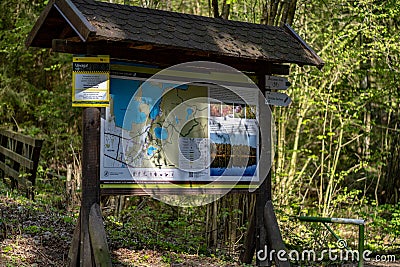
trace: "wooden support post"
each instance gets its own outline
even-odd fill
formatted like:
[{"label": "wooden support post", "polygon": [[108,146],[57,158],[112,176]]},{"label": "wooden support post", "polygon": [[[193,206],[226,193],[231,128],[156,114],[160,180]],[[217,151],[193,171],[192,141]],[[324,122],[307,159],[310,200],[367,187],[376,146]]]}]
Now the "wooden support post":
[{"label": "wooden support post", "polygon": [[106,234],[102,218],[99,204],[96,203],[92,205],[89,216],[89,229],[91,242],[94,258],[95,265],[101,267],[111,267],[112,263],[108,247],[106,238]]},{"label": "wooden support post", "polygon": [[251,214],[248,228],[246,233],[246,237],[244,243],[244,249],[240,255],[240,260],[242,263],[251,264],[252,262],[255,250],[255,222],[256,218],[254,210],[253,210],[252,214]]},{"label": "wooden support post", "polygon": [[[256,256],[258,251],[263,250],[268,247],[267,240],[267,232],[265,227],[264,218],[264,208],[268,200],[271,200],[271,175],[269,171],[265,179],[258,189],[256,193],[255,221],[255,225],[256,229],[255,234],[255,246]],[[256,266],[272,266],[267,256],[265,259],[261,259],[258,257],[256,257]],[[265,73],[258,74],[258,86],[263,92],[265,89]],[[262,145],[267,151],[271,151],[272,143],[271,145],[272,139],[268,140],[262,140],[263,144]],[[262,119],[268,119],[265,113],[259,116],[264,118]],[[272,121],[267,124],[267,127],[271,127]],[[270,155],[266,160],[271,160]],[[265,163],[260,163],[260,167]],[[270,131],[270,129],[262,129],[266,130]],[[270,161],[269,164],[273,164]]]},{"label": "wooden support post", "polygon": [[80,239],[80,266],[87,267],[94,266],[94,261],[89,232],[89,216],[92,205],[96,203],[100,205],[100,186],[99,173],[100,164],[99,166],[100,146],[100,108],[94,108],[88,107],[83,109],[83,139],[82,162],[82,192],[80,224],[81,228]]},{"label": "wooden support post", "polygon": [[[268,199],[267,198],[268,187],[267,186],[267,182],[268,176],[259,188],[257,193],[256,200],[256,205],[255,209],[256,221],[255,220],[256,226],[256,256],[259,251],[263,251],[270,246],[267,242],[267,231],[265,227],[264,216],[263,217],[264,212],[264,208]],[[258,257],[256,257],[256,266],[271,266],[271,262],[270,262],[268,257],[265,257],[265,259],[261,259]],[[267,254],[267,251],[263,252]],[[270,174],[267,175],[270,176]]]},{"label": "wooden support post", "polygon": [[71,267],[75,267],[79,266],[80,245],[80,237],[81,229],[80,225],[81,223],[81,219],[80,214],[77,221],[77,224],[74,231],[72,240],[68,255],[68,266]]},{"label": "wooden support post", "polygon": [[[271,266],[270,252],[272,249],[276,251],[285,250],[285,247],[281,236],[279,227],[272,203],[272,178],[271,171],[270,169],[265,179],[259,190],[259,194],[257,195],[256,212],[258,216],[257,221],[257,226],[259,226],[259,235],[256,245],[260,246],[256,248],[256,256],[259,251],[262,251],[261,255],[263,256],[261,261],[257,256],[257,266]],[[268,123],[271,138],[267,144],[263,144],[264,148],[272,153],[272,133],[273,128],[272,113]],[[280,261],[274,254],[275,265],[285,267],[290,266],[290,261]],[[259,76],[259,83],[258,85],[261,90],[265,90],[265,74]],[[270,167],[272,167],[272,155],[266,159],[270,161]],[[272,112],[272,106],[270,111]]]},{"label": "wooden support post", "polygon": [[[270,249],[272,249],[275,251],[274,256],[275,265],[279,267],[290,267],[290,263],[288,260],[286,252],[284,257],[282,254],[276,255],[280,251],[286,251],[286,249],[281,236],[279,227],[273,207],[272,201],[268,200],[265,205],[263,215],[264,213],[264,219],[265,227],[267,232],[268,244],[270,245]],[[286,260],[279,260],[283,258]]]},{"label": "wooden support post", "polygon": [[[256,192],[256,202],[249,226],[247,232],[244,250],[239,259],[244,263],[251,263],[256,250],[256,256],[258,251],[263,250],[268,247],[267,240],[267,233],[264,222],[264,208],[267,201],[272,199],[271,186],[271,173],[263,171],[260,172],[266,174],[265,179]],[[269,112],[264,108],[260,110],[260,117],[264,120],[259,122],[264,131],[270,131],[272,120],[271,122],[272,116],[268,116],[263,112]],[[261,136],[260,134],[263,150],[268,151],[265,160],[272,164],[271,156],[272,140],[267,138],[269,140],[263,140],[267,135]],[[265,73],[258,73],[258,86],[263,92],[265,89]],[[256,258],[256,266],[271,266],[271,263],[267,257],[263,259]],[[259,168],[262,168],[266,162],[260,162]],[[258,100],[263,104],[264,99]]]},{"label": "wooden support post", "polygon": [[108,249],[105,231],[102,227],[102,221],[100,207],[100,121],[101,112],[99,108],[88,107],[83,109],[83,140],[82,159],[82,181],[81,192],[82,192],[80,214],[71,245],[68,257],[69,259],[69,267],[76,267],[111,266],[111,260]]}]

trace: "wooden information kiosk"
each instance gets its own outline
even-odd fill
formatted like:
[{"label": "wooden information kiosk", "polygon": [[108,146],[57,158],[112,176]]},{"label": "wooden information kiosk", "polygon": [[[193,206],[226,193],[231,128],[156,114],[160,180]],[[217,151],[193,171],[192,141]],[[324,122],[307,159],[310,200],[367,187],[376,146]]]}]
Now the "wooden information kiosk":
[{"label": "wooden information kiosk", "polygon": [[[133,83],[138,80],[131,78],[138,74],[153,74],[175,65],[190,62],[213,62],[207,73],[215,72],[216,64],[225,65],[245,73],[254,80],[258,87],[264,92],[279,85],[283,80],[270,81],[272,75],[289,75],[289,63],[322,67],[324,63],[318,56],[289,26],[277,27],[204,17],[89,0],[51,0],[34,26],[26,41],[27,47],[35,47],[48,48],[55,52],[94,57],[104,55],[111,60],[109,68],[95,79],[107,77],[109,70],[111,94],[118,94],[113,89],[113,84],[126,81]],[[75,103],[83,107],[83,144],[82,157],[83,161],[82,198],[80,217],[71,246],[70,266],[110,266],[111,262],[108,254],[99,206],[100,194],[147,194],[146,188],[151,188],[160,194],[171,192],[160,177],[176,176],[178,172],[171,171],[155,172],[144,172],[144,169],[129,163],[131,176],[156,176],[160,184],[151,187],[146,179],[140,180],[145,188],[135,186],[135,182],[128,183],[118,176],[118,172],[112,173],[107,167],[120,160],[119,155],[113,156],[114,149],[104,150],[105,144],[115,136],[104,136],[104,117],[107,109],[103,105],[123,102],[107,97],[106,85],[102,84],[90,93],[84,94],[81,87],[74,95]],[[245,244],[246,250],[242,257],[242,261],[251,263],[255,251],[260,251],[266,246],[273,249],[280,249],[284,247],[272,205],[271,178],[269,171],[264,173],[260,171],[259,183],[254,193],[257,199]],[[219,194],[218,190],[197,189],[193,180],[174,183],[182,186],[178,193],[203,194]],[[270,129],[271,117],[260,108],[258,112],[262,128]],[[271,151],[271,140],[257,136],[256,145]],[[249,185],[252,184],[248,181],[232,188],[232,192],[249,193]],[[163,139],[166,135],[162,127],[159,129],[151,128],[157,138]],[[82,103],[93,94],[101,106]],[[148,145],[145,154],[152,156],[159,151],[157,147]],[[268,98],[287,103],[287,99],[278,94],[272,95],[268,93]],[[231,101],[232,107],[252,109],[251,105]],[[183,144],[197,142],[199,137],[193,136],[189,139],[180,139]],[[271,262],[257,258],[257,266],[270,266]],[[194,109],[187,108],[185,116],[193,116]],[[259,166],[270,165],[272,162],[259,162]],[[176,116],[176,124],[185,118]],[[277,263],[281,266],[289,266],[288,262]],[[252,120],[251,115],[243,115],[245,119]],[[224,188],[221,181],[216,189]],[[213,116],[218,117],[218,111],[213,111]],[[133,102],[125,103],[129,109]],[[90,78],[78,76],[85,81]],[[270,155],[265,160],[272,161]],[[263,155],[256,154],[260,160]],[[107,160],[101,157],[108,155]],[[183,166],[185,162],[178,161]]]}]

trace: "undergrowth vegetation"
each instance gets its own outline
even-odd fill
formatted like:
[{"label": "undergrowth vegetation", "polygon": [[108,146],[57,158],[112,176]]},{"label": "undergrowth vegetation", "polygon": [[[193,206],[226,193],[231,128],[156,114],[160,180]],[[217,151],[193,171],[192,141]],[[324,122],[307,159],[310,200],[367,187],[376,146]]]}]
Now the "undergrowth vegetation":
[{"label": "undergrowth vegetation", "polygon": [[[197,255],[202,258],[215,258],[226,263],[235,263],[238,259],[238,251],[228,251],[229,244],[223,244],[218,247],[209,247],[207,240],[205,214],[207,210],[202,207],[184,208],[170,206],[149,197],[103,197],[102,201],[103,205],[102,210],[110,249],[115,252],[124,249],[131,251],[159,251],[160,261],[166,264],[173,262],[177,263],[183,260],[181,255]],[[65,180],[61,179],[49,179],[43,176],[38,179],[35,202],[29,200],[0,183],[0,195],[5,196],[2,201],[0,225],[15,226],[8,228],[7,236],[31,237],[35,240],[41,240],[42,244],[50,246],[56,238],[66,241],[64,246],[68,246],[79,212],[78,206],[66,212],[66,200],[64,196]],[[400,204],[375,206],[375,203],[365,202],[345,207],[338,211],[337,217],[362,218],[366,219],[365,242],[365,248],[376,253],[389,253],[399,256],[400,244],[399,234],[400,228]],[[337,247],[337,241],[321,223],[300,222],[296,217],[279,208],[276,210],[287,249],[301,251],[305,249],[313,249],[320,252],[324,249]],[[346,241],[350,249],[358,249],[358,226],[350,225],[331,224],[331,228]],[[15,248],[10,245],[3,245],[2,250],[3,255],[12,255]],[[134,261],[148,262],[151,258],[150,254],[144,254]],[[307,209],[303,215],[317,215],[317,210]],[[118,209],[118,198],[124,198],[124,209]],[[18,210],[17,215],[10,216],[6,215],[10,208]],[[120,261],[114,258],[115,264]],[[12,204],[6,204],[10,199]],[[243,228],[244,233],[247,224]]]}]

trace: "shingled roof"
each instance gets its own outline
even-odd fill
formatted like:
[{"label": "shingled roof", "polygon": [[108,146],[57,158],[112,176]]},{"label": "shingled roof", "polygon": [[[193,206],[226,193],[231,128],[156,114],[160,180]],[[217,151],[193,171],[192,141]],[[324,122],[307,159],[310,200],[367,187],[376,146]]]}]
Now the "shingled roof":
[{"label": "shingled roof", "polygon": [[320,57],[288,26],[278,27],[205,17],[179,13],[87,0],[52,0],[45,9],[36,23],[26,41],[27,46],[52,48],[58,52],[76,53],[107,54],[117,58],[136,59],[142,61],[170,64],[193,60],[211,60],[241,66],[245,69],[250,69],[255,66],[265,66],[272,63],[294,63],[300,65],[310,65],[320,67],[324,64]]}]

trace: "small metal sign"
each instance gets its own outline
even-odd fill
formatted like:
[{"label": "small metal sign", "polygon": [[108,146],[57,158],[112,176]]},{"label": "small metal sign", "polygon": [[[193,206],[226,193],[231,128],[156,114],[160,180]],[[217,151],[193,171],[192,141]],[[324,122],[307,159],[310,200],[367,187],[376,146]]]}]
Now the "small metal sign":
[{"label": "small metal sign", "polygon": [[286,90],[291,84],[287,79],[283,77],[279,77],[275,76],[266,75],[265,88],[266,89],[282,90]]},{"label": "small metal sign", "polygon": [[72,102],[72,106],[77,107],[105,107],[109,105],[109,75],[110,61],[109,56],[85,57],[73,57],[73,83]]},{"label": "small metal sign", "polygon": [[279,106],[287,106],[292,102],[290,96],[284,93],[274,92],[265,91],[265,103],[270,105]]}]

